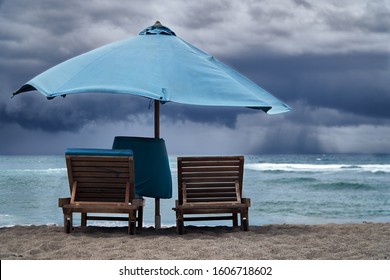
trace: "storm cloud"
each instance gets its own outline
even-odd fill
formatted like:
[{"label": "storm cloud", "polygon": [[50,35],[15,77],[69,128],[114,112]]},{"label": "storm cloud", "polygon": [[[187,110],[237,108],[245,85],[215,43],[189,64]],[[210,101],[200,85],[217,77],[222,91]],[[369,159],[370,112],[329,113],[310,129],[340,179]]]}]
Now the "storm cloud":
[{"label": "storm cloud", "polygon": [[29,80],[43,71],[69,58],[109,43],[137,35],[141,30],[159,20],[174,31],[178,36],[228,64],[291,106],[294,111],[280,115],[267,115],[254,109],[205,107],[168,103],[161,106],[161,135],[165,138],[170,154],[257,153],[390,153],[390,112],[388,108],[390,104],[390,5],[388,1],[306,1],[302,0],[260,1],[126,1],[122,0],[104,1],[59,1],[39,0],[35,1],[3,0],[0,4],[0,134],[0,154],[36,154],[63,153],[63,149],[70,146],[109,147],[115,135],[153,136],[153,104],[145,98],[104,94],[77,95],[47,100],[37,92],[22,93],[11,100],[12,93]]}]

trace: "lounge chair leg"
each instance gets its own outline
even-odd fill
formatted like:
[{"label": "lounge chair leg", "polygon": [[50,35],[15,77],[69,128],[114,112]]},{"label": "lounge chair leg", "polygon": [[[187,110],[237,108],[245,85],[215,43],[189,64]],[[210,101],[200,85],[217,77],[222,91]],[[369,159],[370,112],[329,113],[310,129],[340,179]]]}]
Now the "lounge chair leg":
[{"label": "lounge chair leg", "polygon": [[238,217],[237,213],[233,213],[232,216],[233,223],[233,227],[238,227]]},{"label": "lounge chair leg", "polygon": [[64,227],[65,233],[69,234],[71,230],[70,220],[66,219],[65,222]]},{"label": "lounge chair leg", "polygon": [[66,233],[70,233],[72,230],[72,212],[69,213],[69,211],[65,211],[65,208],[64,210],[64,232]]},{"label": "lounge chair leg", "polygon": [[182,235],[186,233],[185,232],[184,221],[182,220],[178,220],[177,223],[177,230],[178,234]]},{"label": "lounge chair leg", "polygon": [[67,226],[68,220],[65,215],[64,213],[63,223],[64,227],[64,231],[65,233],[69,233],[67,228],[69,228]]},{"label": "lounge chair leg", "polygon": [[[183,235],[185,233],[184,222],[183,211],[178,209],[176,209],[176,230],[178,234]],[[177,200],[176,203],[177,205]]]},{"label": "lounge chair leg", "polygon": [[73,213],[70,213],[70,220],[69,218],[70,224],[70,231],[73,231],[74,230],[73,223]]},{"label": "lounge chair leg", "polygon": [[139,232],[141,232],[143,227],[143,208],[142,206],[138,208],[138,228]]},{"label": "lounge chair leg", "polygon": [[241,229],[244,231],[248,231],[249,229],[248,213],[247,209],[246,211],[243,212],[245,213],[241,213]]},{"label": "lounge chair leg", "polygon": [[87,224],[87,213],[81,213],[81,226],[85,227]]},{"label": "lounge chair leg", "polygon": [[135,234],[135,223],[134,221],[130,221],[129,223],[128,234],[133,235]]},{"label": "lounge chair leg", "polygon": [[64,214],[64,232],[66,233],[70,233],[72,230],[72,214],[66,213],[68,214]]},{"label": "lounge chair leg", "polygon": [[136,215],[136,210],[132,210],[129,212],[128,221],[128,234],[130,235],[134,235],[135,233],[136,224],[137,220]]},{"label": "lounge chair leg", "polygon": [[249,229],[249,223],[247,219],[244,219],[243,224],[242,222],[242,227],[243,231],[248,231]]}]

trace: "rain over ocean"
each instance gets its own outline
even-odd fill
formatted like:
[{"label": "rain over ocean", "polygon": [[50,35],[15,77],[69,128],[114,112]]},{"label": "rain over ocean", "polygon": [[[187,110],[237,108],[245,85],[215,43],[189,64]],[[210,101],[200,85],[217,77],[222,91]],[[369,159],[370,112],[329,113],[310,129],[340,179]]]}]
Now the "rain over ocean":
[{"label": "rain over ocean", "polygon": [[[245,155],[245,163],[243,197],[251,198],[249,217],[250,225],[279,224],[313,224],[338,223],[390,222],[390,155],[361,155],[325,154],[323,155]],[[32,225],[55,224],[62,225],[62,211],[57,205],[59,197],[69,197],[69,191],[64,156],[0,156],[0,228],[16,225]],[[173,179],[173,198],[161,200],[162,226],[173,226],[175,222],[175,214],[172,210],[177,193],[176,156],[170,156],[170,163]],[[154,226],[154,199],[147,199],[144,217],[144,226]],[[90,223],[103,226],[126,226],[120,222],[111,222],[97,221]],[[213,221],[211,222],[194,222],[194,225],[230,225],[223,221]],[[77,215],[75,215],[77,225]]]}]

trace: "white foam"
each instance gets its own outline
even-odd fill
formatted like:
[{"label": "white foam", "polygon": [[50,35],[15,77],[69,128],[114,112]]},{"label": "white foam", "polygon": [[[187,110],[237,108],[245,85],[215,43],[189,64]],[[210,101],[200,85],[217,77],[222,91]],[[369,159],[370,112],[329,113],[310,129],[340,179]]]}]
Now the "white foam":
[{"label": "white foam", "polygon": [[5,172],[29,172],[44,173],[42,172],[51,173],[60,172],[64,172],[68,169],[64,168],[49,168],[47,169],[7,169],[9,170],[5,169],[1,170],[0,171]]},{"label": "white foam", "polygon": [[364,165],[342,164],[308,164],[286,163],[251,163],[245,165],[245,168],[252,170],[259,171],[282,171],[295,172],[293,171],[302,172],[333,172],[350,171],[375,172],[383,172],[387,173],[390,172],[390,165],[384,164],[370,164]]}]

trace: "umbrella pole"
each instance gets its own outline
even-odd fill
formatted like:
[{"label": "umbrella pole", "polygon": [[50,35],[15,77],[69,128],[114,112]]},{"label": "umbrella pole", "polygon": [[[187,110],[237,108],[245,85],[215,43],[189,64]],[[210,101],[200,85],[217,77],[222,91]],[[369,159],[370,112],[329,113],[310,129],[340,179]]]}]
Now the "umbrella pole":
[{"label": "umbrella pole", "polygon": [[[154,100],[154,137],[158,139],[159,137],[160,139],[160,104],[158,100]],[[155,229],[159,229],[161,228],[161,224],[160,205],[160,200],[159,198],[155,198]]]}]

